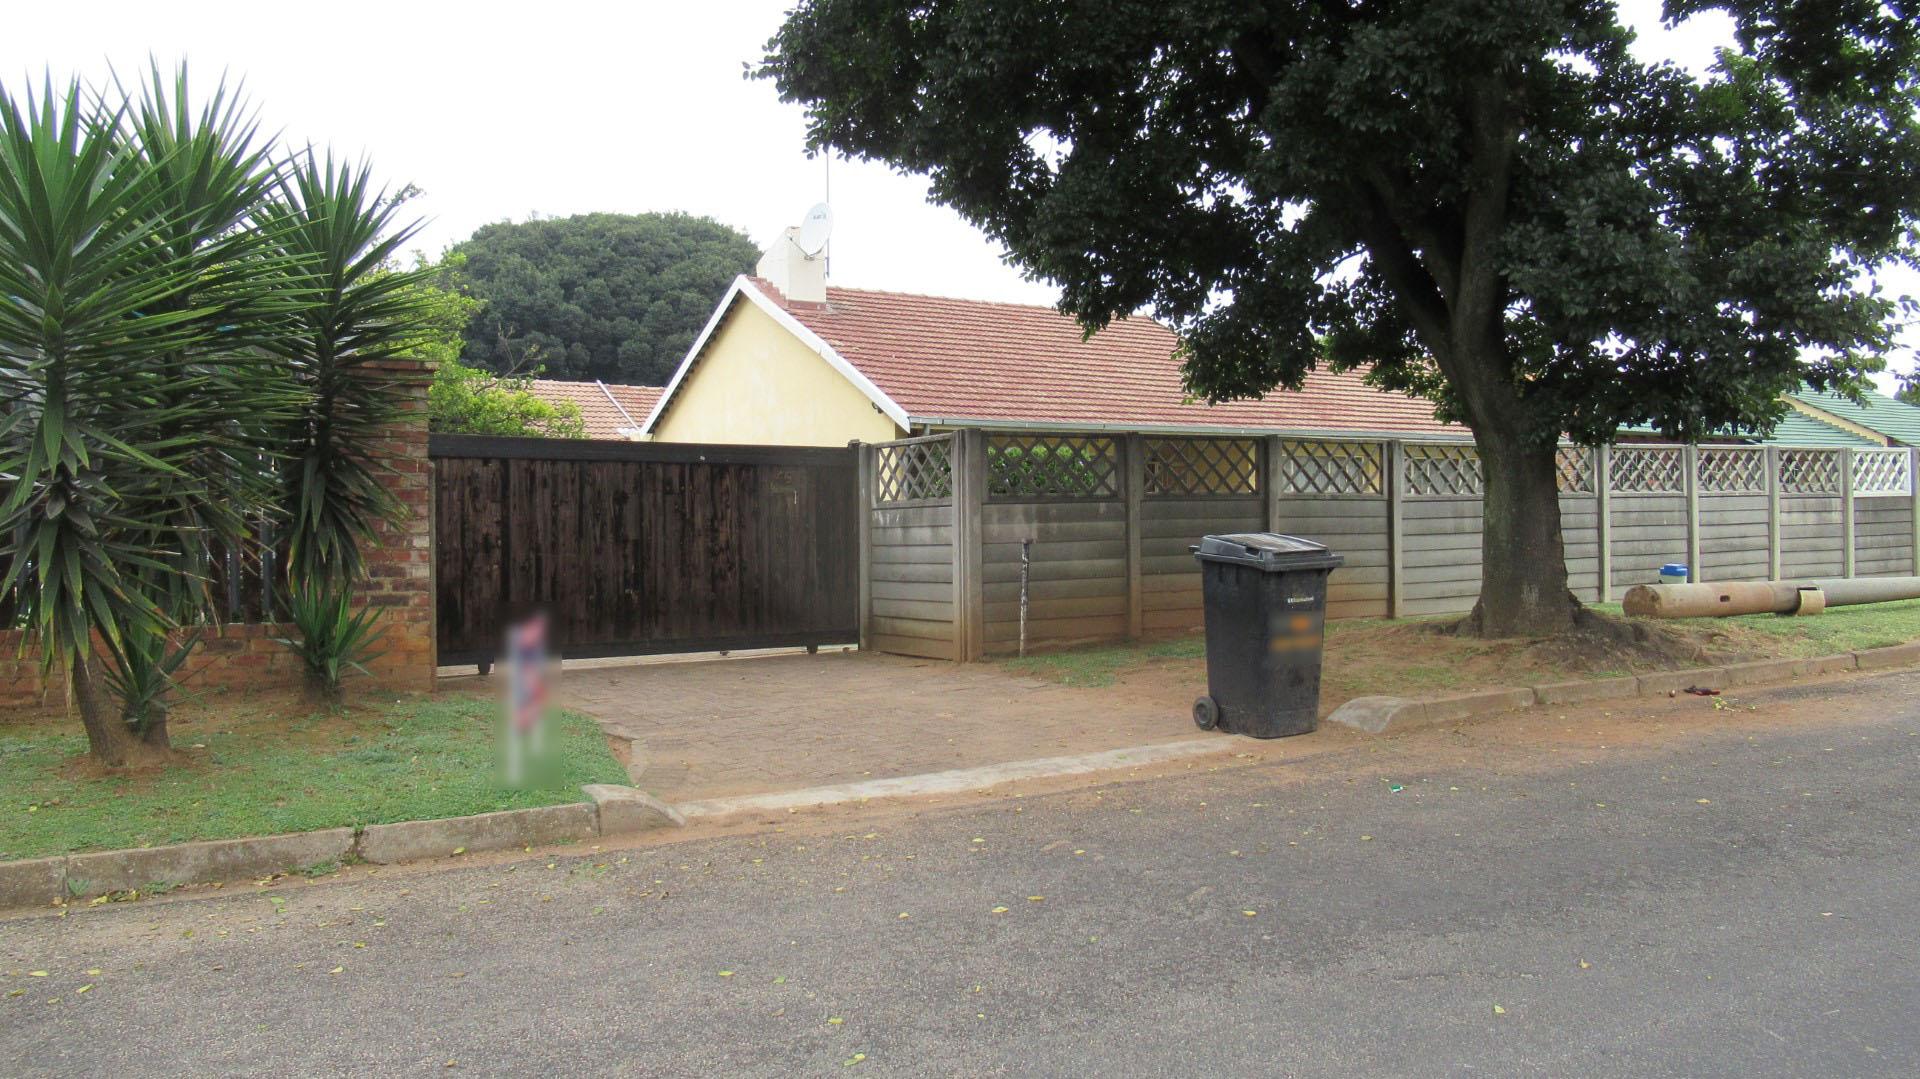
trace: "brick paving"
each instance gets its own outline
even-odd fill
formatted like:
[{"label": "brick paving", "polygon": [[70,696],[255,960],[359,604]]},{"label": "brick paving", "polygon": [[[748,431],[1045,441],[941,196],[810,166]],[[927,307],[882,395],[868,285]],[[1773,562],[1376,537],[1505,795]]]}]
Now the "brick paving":
[{"label": "brick paving", "polygon": [[669,801],[760,793],[1196,738],[1186,701],[1148,699],[1122,690],[1070,688],[1017,675],[990,664],[964,665],[876,654],[840,653],[569,669],[561,675],[556,702],[596,717],[612,737],[633,739],[635,784]]}]

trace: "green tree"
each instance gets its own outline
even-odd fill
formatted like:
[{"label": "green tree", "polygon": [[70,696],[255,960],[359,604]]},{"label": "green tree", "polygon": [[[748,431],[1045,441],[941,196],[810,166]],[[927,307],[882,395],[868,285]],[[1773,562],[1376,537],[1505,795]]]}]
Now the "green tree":
[{"label": "green tree", "polygon": [[578,406],[566,402],[554,403],[534,395],[530,390],[531,377],[502,375],[452,362],[443,362],[437,369],[430,393],[430,419],[432,430],[439,432],[507,436],[586,438],[583,419]]},{"label": "green tree", "polygon": [[1422,394],[1474,432],[1486,485],[1482,593],[1468,626],[1490,635],[1560,632],[1582,614],[1567,585],[1552,449],[1561,436],[1597,443],[1636,423],[1688,440],[1722,427],[1770,428],[1791,388],[1855,386],[1889,344],[1894,303],[1872,292],[1865,275],[1893,260],[1907,260],[1920,194],[1920,136],[1914,117],[1919,22],[1903,3],[1668,0],[1670,20],[1716,9],[1732,17],[1737,39],[1706,78],[1636,58],[1614,5],[1596,0],[1396,0],[1360,5],[1230,0],[1101,0],[1044,6],[979,0],[802,0],[772,41],[758,73],[807,110],[810,143],[930,175],[932,195],[985,230],[1026,270],[1063,286],[1062,307],[1091,328],[1146,307],[1177,330],[1190,389],[1212,402],[1297,387],[1315,365],[1365,370],[1380,387]]},{"label": "green tree", "polygon": [[210,542],[240,543],[246,511],[270,489],[260,458],[272,450],[259,436],[290,413],[294,390],[271,373],[260,344],[278,332],[285,312],[300,300],[286,286],[269,236],[254,226],[253,211],[275,181],[270,144],[223,85],[195,112],[183,70],[171,84],[157,73],[139,94],[99,95],[76,84],[17,97],[0,88],[0,472],[8,481],[0,506],[0,590],[12,598],[49,674],[66,678],[95,758],[111,766],[131,763],[167,749],[162,693],[182,654],[168,635],[208,606],[206,552]]},{"label": "green tree", "polygon": [[503,374],[522,373],[543,365],[552,378],[661,385],[677,366],[731,279],[752,269],[759,252],[745,235],[710,219],[677,213],[636,215],[594,214],[486,225],[452,250],[465,260],[451,274],[462,290],[486,304],[469,323],[462,362]]},{"label": "green tree", "polygon": [[452,253],[416,286],[420,291],[424,316],[409,350],[412,355],[435,364],[435,376],[429,392],[430,427],[438,432],[514,436],[585,438],[584,423],[578,407],[569,403],[554,404],[530,393],[531,376],[501,375],[460,363],[465,331],[486,304],[445,285],[458,275],[465,257]]}]

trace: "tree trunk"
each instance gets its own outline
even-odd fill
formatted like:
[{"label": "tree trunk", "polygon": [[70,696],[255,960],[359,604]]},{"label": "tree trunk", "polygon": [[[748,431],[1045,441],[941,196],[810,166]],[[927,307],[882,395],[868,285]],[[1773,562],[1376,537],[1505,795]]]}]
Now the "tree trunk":
[{"label": "tree trunk", "polygon": [[1568,586],[1561,522],[1555,447],[1530,445],[1503,432],[1476,430],[1484,484],[1481,593],[1465,627],[1484,637],[1546,636],[1571,630],[1583,606]]},{"label": "tree trunk", "polygon": [[75,655],[70,670],[73,697],[89,742],[89,752],[93,759],[108,767],[125,767],[150,758],[152,753],[136,736],[132,727],[125,722],[120,709],[107,688],[100,662],[95,656]]},{"label": "tree trunk", "polygon": [[170,735],[168,729],[169,708],[165,700],[155,700],[149,706],[148,716],[139,731],[139,738],[143,745],[159,751],[166,751],[170,749]]}]

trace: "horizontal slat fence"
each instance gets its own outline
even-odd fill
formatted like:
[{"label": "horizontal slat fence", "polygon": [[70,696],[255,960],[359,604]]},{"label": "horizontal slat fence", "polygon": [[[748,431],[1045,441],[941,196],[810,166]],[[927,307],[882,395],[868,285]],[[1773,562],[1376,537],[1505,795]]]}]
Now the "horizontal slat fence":
[{"label": "horizontal slat fence", "polygon": [[[1324,542],[1346,560],[1329,578],[1328,613],[1335,618],[1437,615],[1469,611],[1480,591],[1483,485],[1475,447],[1459,442],[963,431],[865,448],[870,470],[905,453],[945,462],[930,497],[872,502],[871,646],[961,660],[1020,648],[1020,557],[1028,553],[1026,646],[1194,632],[1203,622],[1199,568],[1188,549],[1204,535],[1274,530]],[[1684,562],[1701,581],[1918,574],[1913,450],[1629,444],[1607,447],[1561,446],[1556,461],[1568,585],[1582,601],[1618,600],[1635,584],[1657,583],[1662,565]],[[916,589],[898,578],[911,540]],[[907,530],[906,507],[925,516]]]}]

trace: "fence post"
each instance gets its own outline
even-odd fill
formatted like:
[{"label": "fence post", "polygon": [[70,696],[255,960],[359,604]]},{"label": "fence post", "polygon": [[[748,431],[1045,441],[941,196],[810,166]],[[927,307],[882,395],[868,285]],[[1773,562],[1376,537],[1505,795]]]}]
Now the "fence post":
[{"label": "fence post", "polygon": [[1610,602],[1612,597],[1612,582],[1610,540],[1611,445],[1602,443],[1594,448],[1594,483],[1596,506],[1597,584],[1599,602]]},{"label": "fence post", "polygon": [[1909,490],[1910,528],[1910,556],[1913,575],[1920,576],[1920,448],[1909,449],[1907,465],[1908,469],[1907,479]]},{"label": "fence post", "polygon": [[1405,606],[1403,562],[1404,538],[1403,514],[1405,497],[1405,446],[1401,440],[1393,440],[1386,444],[1387,469],[1383,485],[1387,500],[1387,532],[1389,591],[1387,615],[1391,618],[1403,618]]},{"label": "fence post", "polygon": [[1129,433],[1124,437],[1123,448],[1124,473],[1123,486],[1126,544],[1127,606],[1127,634],[1131,640],[1144,635],[1142,553],[1144,528],[1143,511],[1146,466],[1144,436],[1138,433]]},{"label": "fence post", "polygon": [[1686,504],[1686,553],[1689,583],[1698,583],[1704,579],[1703,568],[1700,563],[1701,555],[1699,490],[1698,477],[1698,447],[1690,443],[1683,447],[1683,486]]},{"label": "fence post", "polygon": [[1781,580],[1783,567],[1782,544],[1780,474],[1780,455],[1777,447],[1769,446],[1764,449],[1766,477],[1765,486],[1767,501],[1766,513],[1767,533],[1767,575],[1769,580]]},{"label": "fence post", "polygon": [[1282,486],[1277,475],[1283,455],[1279,452],[1281,440],[1280,436],[1268,436],[1260,440],[1261,466],[1258,481],[1262,495],[1263,529],[1270,532],[1278,530],[1281,515],[1278,503]]},{"label": "fence post", "polygon": [[877,448],[854,439],[850,444],[856,454],[857,468],[858,556],[857,581],[858,625],[858,647],[863,652],[871,649],[872,524],[875,501],[874,483]]},{"label": "fence post", "polygon": [[980,431],[963,429],[955,432],[953,454],[955,467],[953,496],[956,659],[962,662],[975,661],[983,656],[985,634],[982,533],[986,482],[986,434]]},{"label": "fence post", "polygon": [[1856,574],[1856,531],[1854,485],[1854,451],[1850,448],[1843,448],[1840,452],[1840,484],[1842,507],[1843,578],[1853,578]]}]

